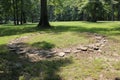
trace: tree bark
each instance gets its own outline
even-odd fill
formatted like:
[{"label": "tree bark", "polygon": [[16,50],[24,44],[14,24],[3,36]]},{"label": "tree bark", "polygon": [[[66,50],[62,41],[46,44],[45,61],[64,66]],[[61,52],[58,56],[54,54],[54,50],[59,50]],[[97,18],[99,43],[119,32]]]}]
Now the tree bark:
[{"label": "tree bark", "polygon": [[120,21],[120,5],[119,3],[118,10],[118,21]]},{"label": "tree bark", "polygon": [[38,26],[40,28],[50,28],[49,22],[48,21],[47,8],[47,0],[41,0],[41,11],[40,20]]},{"label": "tree bark", "polygon": [[20,23],[22,26],[23,22],[23,0],[21,0],[21,12],[20,16],[21,15]]},{"label": "tree bark", "polygon": [[13,13],[14,21],[14,25],[16,25],[16,15],[15,4],[15,0],[13,0]]},{"label": "tree bark", "polygon": [[111,1],[111,6],[112,10],[111,14],[112,18],[112,21],[114,21],[114,5]]},{"label": "tree bark", "polygon": [[15,0],[16,8],[16,21],[17,23],[15,24],[19,25],[19,19],[18,8],[18,0]]},{"label": "tree bark", "polygon": [[24,11],[23,12],[23,23],[27,23],[26,19],[26,15]]}]

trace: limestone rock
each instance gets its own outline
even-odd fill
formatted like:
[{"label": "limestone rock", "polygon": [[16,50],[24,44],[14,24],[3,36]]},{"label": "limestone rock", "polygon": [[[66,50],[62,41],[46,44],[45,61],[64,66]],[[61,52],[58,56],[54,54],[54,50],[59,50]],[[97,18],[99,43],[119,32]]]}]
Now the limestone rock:
[{"label": "limestone rock", "polygon": [[17,50],[13,48],[9,48],[10,51],[15,51]]},{"label": "limestone rock", "polygon": [[88,47],[80,46],[82,47],[78,47],[77,50],[87,51]]},{"label": "limestone rock", "polygon": [[94,47],[94,50],[99,50],[99,47]]},{"label": "limestone rock", "polygon": [[58,52],[58,56],[63,57],[65,56],[65,53],[64,52],[60,52],[59,54]]},{"label": "limestone rock", "polygon": [[73,53],[79,53],[81,51],[79,50],[74,50]]},{"label": "limestone rock", "polygon": [[101,36],[97,36],[95,37],[97,40],[101,40],[103,38]]},{"label": "limestone rock", "polygon": [[72,51],[69,50],[67,50],[63,52],[67,53],[70,53]]},{"label": "limestone rock", "polygon": [[53,56],[49,54],[45,57],[47,58],[51,58]]},{"label": "limestone rock", "polygon": [[96,43],[95,46],[100,47],[101,45],[101,43]]},{"label": "limestone rock", "polygon": [[24,54],[28,51],[24,50],[19,50],[15,52],[18,54]]}]

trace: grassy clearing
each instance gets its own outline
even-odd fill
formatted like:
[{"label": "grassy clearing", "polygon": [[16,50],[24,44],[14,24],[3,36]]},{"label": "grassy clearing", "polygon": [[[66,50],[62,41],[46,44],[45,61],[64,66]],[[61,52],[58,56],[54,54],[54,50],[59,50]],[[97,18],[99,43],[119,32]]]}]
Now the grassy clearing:
[{"label": "grassy clearing", "polygon": [[[32,45],[32,46],[40,48],[40,46],[38,46],[42,43],[40,42],[46,42],[54,45],[54,47],[62,48],[75,45],[80,44],[85,44],[89,43],[90,40],[88,39],[84,36],[86,34],[80,35],[82,34],[77,34],[70,32],[62,32],[64,33],[57,34],[53,33],[55,34],[51,33],[45,33],[40,35],[34,36],[29,40],[26,42],[28,43]],[[46,43],[46,47],[49,46],[53,46],[48,44],[48,46]],[[34,46],[34,44],[38,44],[36,45]]]},{"label": "grassy clearing", "polygon": [[[54,26],[52,29],[42,30],[35,28],[36,24],[28,24],[20,26],[6,25],[0,25],[0,79],[4,80],[8,79],[9,80],[17,79],[21,80],[25,80],[25,77],[29,77],[32,80],[80,80],[91,79],[102,80],[106,79],[110,80],[110,79],[114,80],[116,77],[120,77],[120,66],[119,62],[120,48],[120,22],[100,22],[96,23],[84,22],[51,22],[51,25]],[[89,37],[87,36],[86,32],[96,33],[107,36],[111,42],[109,44],[105,49],[101,56],[92,55],[84,54],[79,57],[77,57],[73,55],[70,55],[73,57],[69,57],[65,59],[53,59],[43,60],[39,62],[34,63],[30,62],[26,59],[22,58],[18,55],[14,53],[9,52],[6,47],[6,44],[10,41],[22,36],[30,35],[34,35],[29,39],[25,42],[35,47],[40,48],[48,48],[46,49],[57,47],[61,48],[66,47],[72,46],[78,44],[87,44],[92,42],[93,40]],[[22,63],[22,67],[16,67],[14,66],[19,64],[18,63]],[[114,55],[112,54],[116,54],[119,56]]]}]

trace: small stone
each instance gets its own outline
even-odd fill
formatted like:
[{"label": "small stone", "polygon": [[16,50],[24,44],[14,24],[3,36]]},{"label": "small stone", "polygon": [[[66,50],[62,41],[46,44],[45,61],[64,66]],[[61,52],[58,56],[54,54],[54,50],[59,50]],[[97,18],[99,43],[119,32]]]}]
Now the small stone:
[{"label": "small stone", "polygon": [[73,53],[79,53],[81,51],[79,50],[74,50]]},{"label": "small stone", "polygon": [[52,53],[57,53],[57,51],[52,51]]},{"label": "small stone", "polygon": [[95,46],[100,47],[101,45],[101,43],[96,43]]},{"label": "small stone", "polygon": [[20,54],[25,54],[26,52],[26,50],[21,51],[23,50],[19,51],[19,50],[15,53]]},{"label": "small stone", "polygon": [[102,44],[101,47],[104,47],[106,45]]},{"label": "small stone", "polygon": [[63,52],[67,53],[70,53],[72,51],[69,50],[67,50]]},{"label": "small stone", "polygon": [[46,53],[46,51],[45,50],[41,50],[39,51],[41,55],[41,53]]},{"label": "small stone", "polygon": [[63,57],[65,56],[65,53],[64,52],[60,52],[59,54],[58,52],[58,56]]},{"label": "small stone", "polygon": [[99,50],[99,47],[94,47],[94,50]]},{"label": "small stone", "polygon": [[25,54],[29,57],[33,57],[38,55],[37,54],[33,54],[27,53]]},{"label": "small stone", "polygon": [[97,36],[95,37],[97,40],[101,40],[103,38],[101,36]]},{"label": "small stone", "polygon": [[16,45],[12,44],[14,45],[8,45],[8,48],[16,48]]},{"label": "small stone", "polygon": [[4,71],[0,71],[0,74],[4,73]]},{"label": "small stone", "polygon": [[89,48],[93,49],[95,45],[93,44],[89,45],[88,44],[88,48]]},{"label": "small stone", "polygon": [[13,48],[9,48],[10,51],[15,51],[17,50]]},{"label": "small stone", "polygon": [[83,46],[79,47],[78,46],[77,50],[87,51],[88,47],[81,47]]},{"label": "small stone", "polygon": [[39,54],[41,52],[37,51],[32,52],[35,54]]},{"label": "small stone", "polygon": [[51,58],[53,56],[49,54],[49,55],[46,56],[46,58]]},{"label": "small stone", "polygon": [[94,50],[90,48],[89,47],[88,51],[93,52]]},{"label": "small stone", "polygon": [[101,53],[102,52],[100,49],[97,51]]},{"label": "small stone", "polygon": [[103,42],[107,42],[107,40],[103,40]]}]

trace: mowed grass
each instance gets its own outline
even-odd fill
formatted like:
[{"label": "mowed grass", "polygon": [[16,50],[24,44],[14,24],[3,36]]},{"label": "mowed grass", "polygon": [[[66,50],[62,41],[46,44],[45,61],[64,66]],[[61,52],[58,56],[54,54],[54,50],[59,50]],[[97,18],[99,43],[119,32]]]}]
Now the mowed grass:
[{"label": "mowed grass", "polygon": [[[118,54],[119,54],[120,45],[120,22],[115,21],[117,22],[99,22],[95,23],[87,22],[51,22],[52,28],[50,29],[40,29],[36,28],[36,24],[28,24],[16,26],[12,25],[13,24],[0,25],[0,79],[4,80],[8,79],[9,80],[17,79],[21,80],[25,80],[26,76],[30,78],[30,80],[84,80],[86,79],[91,80],[89,79],[96,80],[102,80],[106,79],[110,80],[110,79],[114,80],[116,77],[120,77],[120,64],[119,59],[115,58],[115,59],[97,56],[92,55],[84,54],[79,57],[73,56],[75,55],[70,55],[70,57],[63,59],[51,59],[43,60],[39,62],[30,62],[26,59],[22,59],[17,55],[13,53],[11,53],[7,50],[6,46],[9,42],[10,41],[23,36],[32,36],[25,42],[35,47],[40,48],[56,48],[54,47],[61,48],[73,46],[79,44],[87,44],[92,42],[93,40],[89,37],[86,35],[89,33],[96,33],[107,36],[108,40],[114,40],[118,43],[113,45],[115,46],[109,46],[111,50],[114,49],[117,51],[112,50]],[[14,67],[14,66],[19,63],[23,64],[22,65],[22,67]],[[109,53],[110,51],[108,48],[108,52],[106,48],[106,53],[102,53],[103,55],[107,53],[109,57]],[[112,52],[111,52],[111,53],[115,54]]]}]

